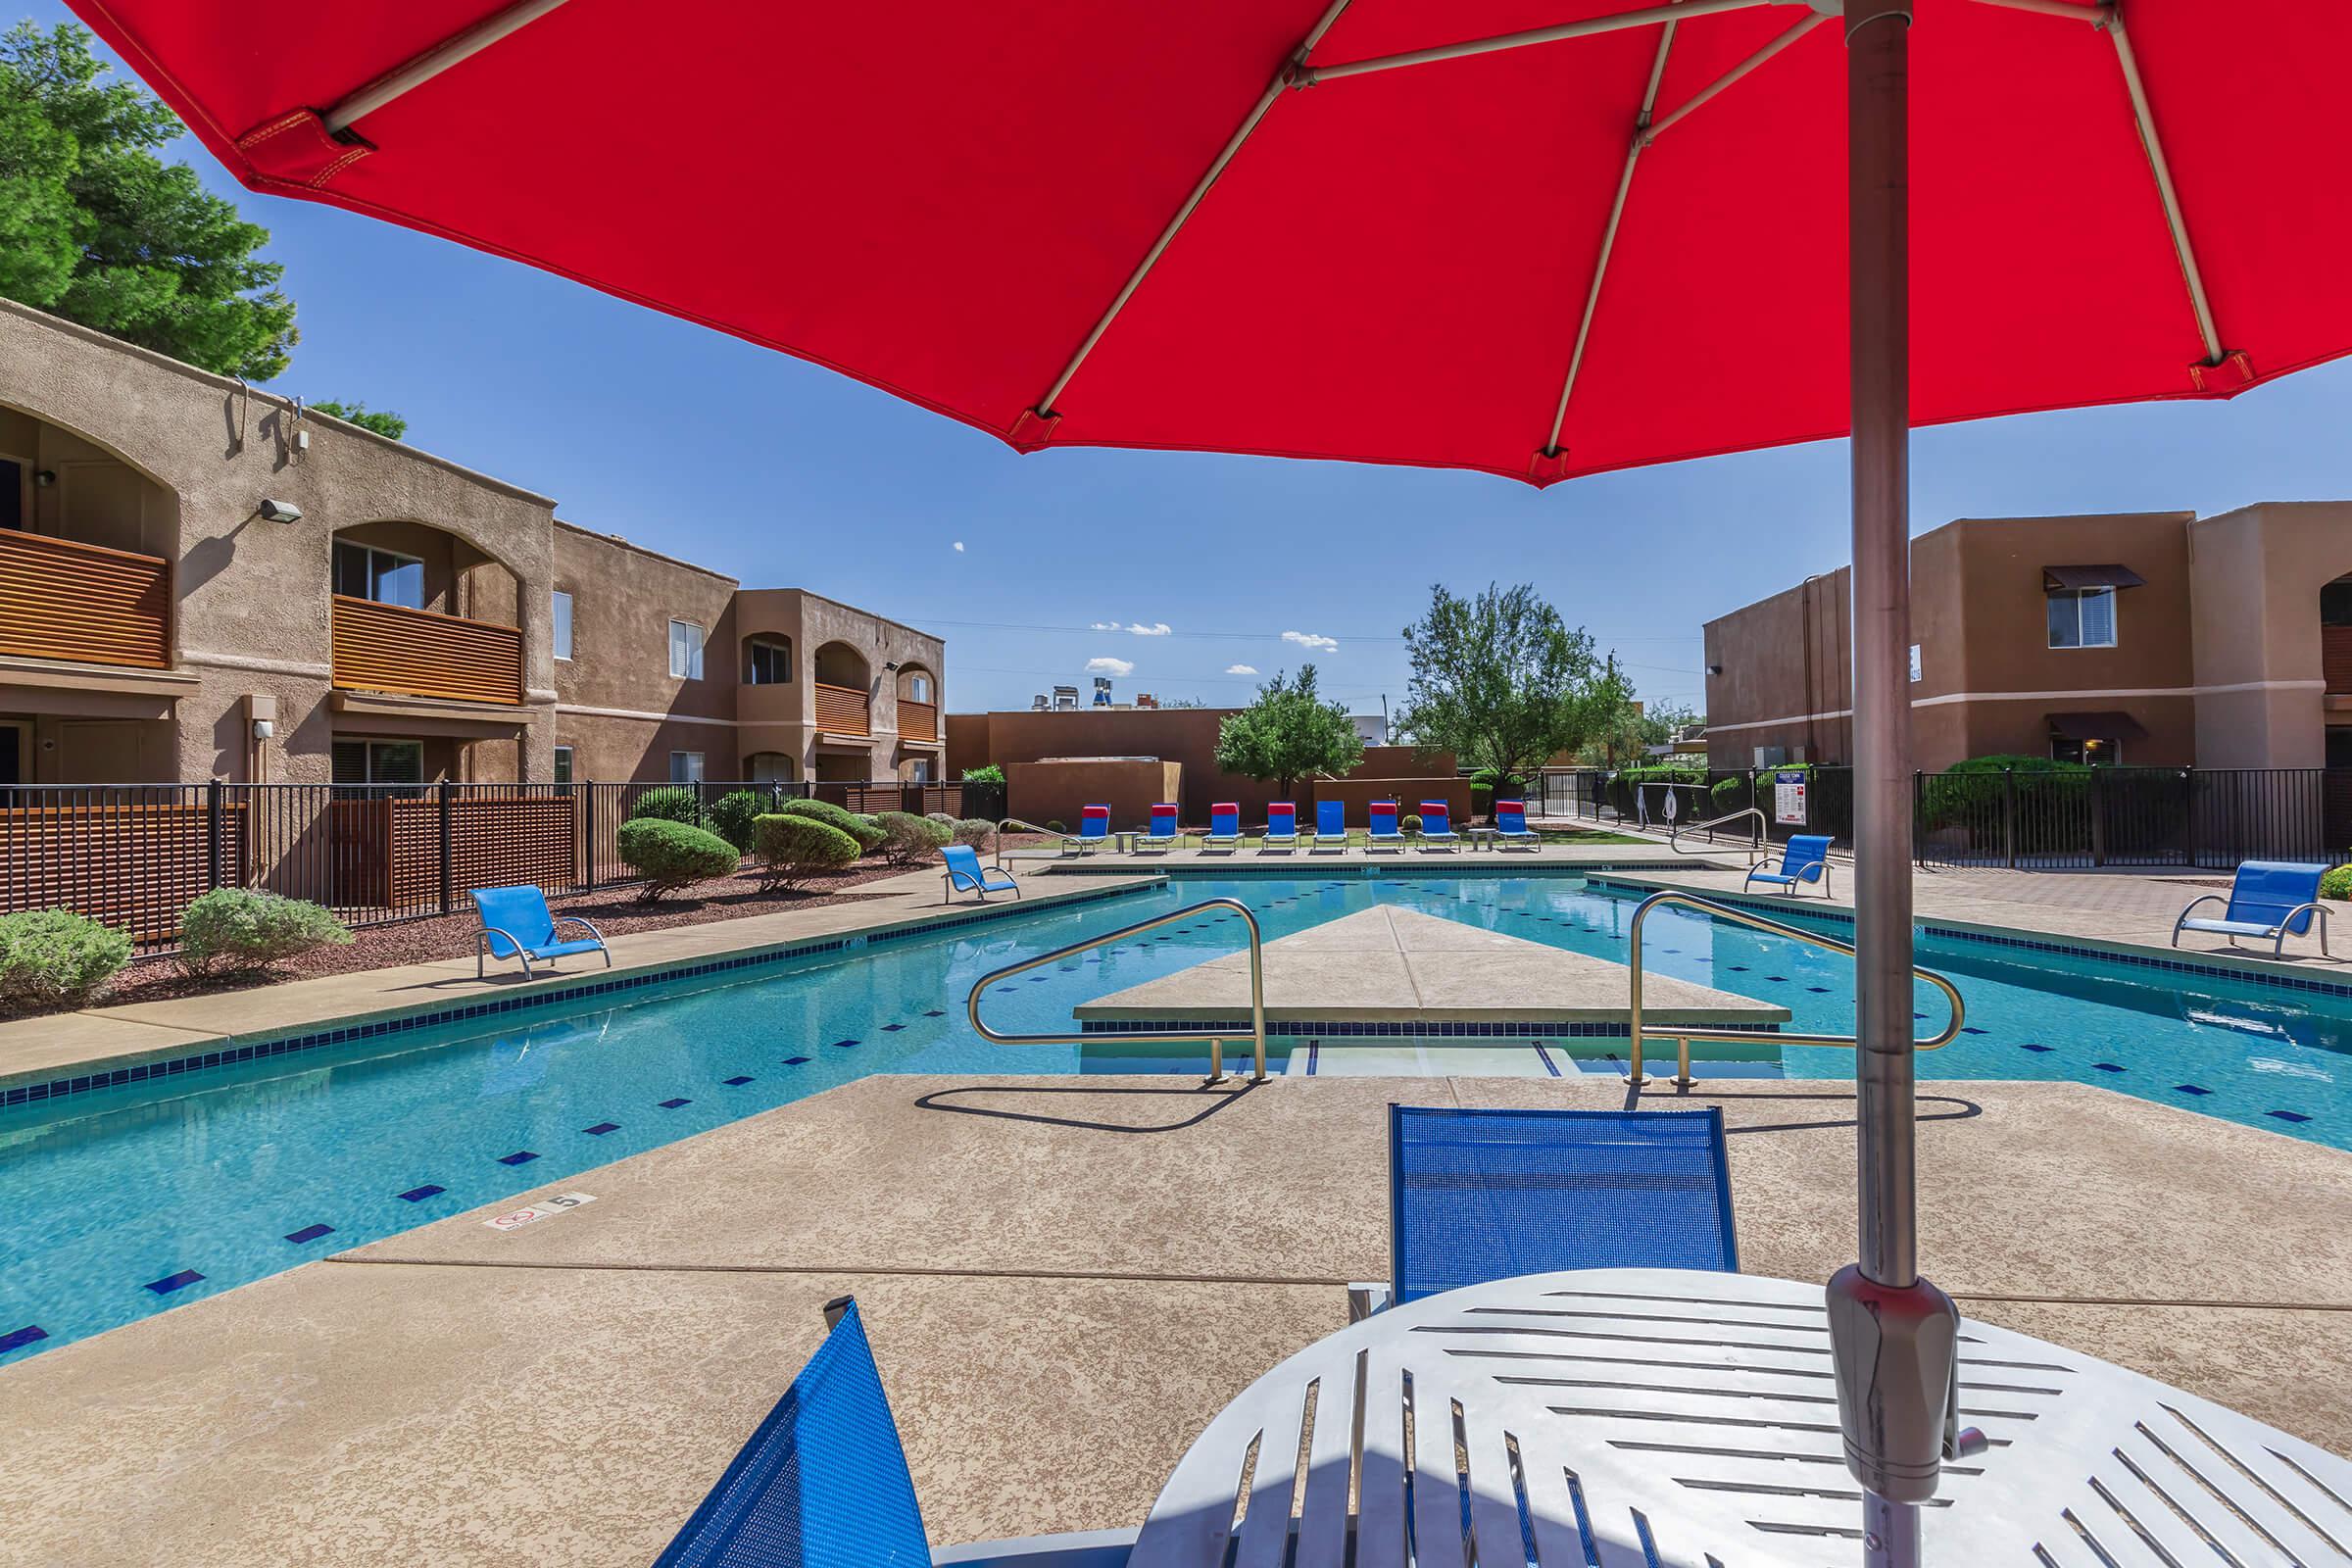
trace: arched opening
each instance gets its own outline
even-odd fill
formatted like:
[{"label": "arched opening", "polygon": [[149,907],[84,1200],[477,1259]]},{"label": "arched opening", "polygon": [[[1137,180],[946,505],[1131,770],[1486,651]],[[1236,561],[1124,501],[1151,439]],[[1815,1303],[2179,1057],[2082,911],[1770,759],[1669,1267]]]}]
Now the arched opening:
[{"label": "arched opening", "polygon": [[451,531],[416,520],[380,520],[336,529],[329,542],[333,685],[340,690],[412,698],[520,705],[524,686],[520,577],[506,564]]},{"label": "arched opening", "polygon": [[870,666],[864,655],[851,644],[835,641],[818,647],[813,658],[813,704],[816,728],[824,734],[862,736],[870,734]]},{"label": "arched opening", "polygon": [[921,744],[935,742],[940,736],[939,711],[940,695],[936,675],[924,665],[910,663],[901,666],[896,675],[896,691],[899,734],[903,742]]},{"label": "arched opening", "polygon": [[746,757],[744,762],[744,778],[759,784],[798,782],[797,760],[788,754],[777,752],[758,752]]},{"label": "arched opening", "polygon": [[743,638],[741,681],[749,685],[779,685],[791,683],[795,677],[792,640],[788,637],[773,633],[760,633]]}]

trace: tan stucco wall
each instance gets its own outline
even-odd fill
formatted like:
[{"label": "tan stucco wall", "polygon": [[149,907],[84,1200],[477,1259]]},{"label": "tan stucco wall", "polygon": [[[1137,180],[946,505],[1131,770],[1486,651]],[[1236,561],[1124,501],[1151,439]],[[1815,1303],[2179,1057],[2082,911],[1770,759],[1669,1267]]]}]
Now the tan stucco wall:
[{"label": "tan stucco wall", "polygon": [[2352,502],[2264,503],[2200,520],[2188,530],[2197,572],[2193,612],[2195,679],[2200,688],[2196,735],[2200,763],[2209,766],[2316,766],[2324,763],[2326,751],[2323,668],[2318,606],[2321,586],[2352,571]]},{"label": "tan stucco wall", "polygon": [[1006,766],[1008,813],[1042,824],[1060,821],[1070,833],[1079,829],[1081,807],[1092,804],[1108,805],[1113,832],[1148,827],[1152,805],[1182,799],[1183,767],[1174,761],[1109,759],[1083,760],[1016,762]]},{"label": "tan stucco wall", "polygon": [[[735,579],[558,519],[554,527],[555,586],[572,595],[573,658],[554,663],[559,701],[556,743],[573,748],[573,777],[581,781],[666,778],[671,751],[703,752],[707,778],[726,781],[739,777],[735,698],[740,675],[735,649]],[[669,675],[669,622],[689,621],[705,628],[703,679],[681,679]]]}]

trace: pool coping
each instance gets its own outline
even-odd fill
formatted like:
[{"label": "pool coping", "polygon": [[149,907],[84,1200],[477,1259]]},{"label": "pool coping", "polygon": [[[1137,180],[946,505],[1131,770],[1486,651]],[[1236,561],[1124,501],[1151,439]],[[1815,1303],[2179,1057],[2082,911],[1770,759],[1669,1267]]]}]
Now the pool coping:
[{"label": "pool coping", "polygon": [[[101,1049],[63,1063],[0,1073],[0,1110],[46,1102],[128,1084],[181,1076],[369,1039],[382,1039],[490,1015],[554,1008],[586,999],[904,940],[1049,908],[1114,899],[1165,885],[1164,875],[1130,872],[1118,885],[1032,891],[1029,897],[997,904],[939,906],[930,910],[903,910],[805,936],[758,940],[712,947],[706,956],[628,958],[616,952],[611,968],[508,982],[466,1001],[335,1011],[244,1034],[223,1032],[157,1046]],[[727,927],[773,919],[768,915],[635,934],[675,938],[681,932],[723,933]],[[433,964],[365,972],[390,977],[436,969],[461,960],[438,960]],[[156,1027],[137,1020],[106,1019],[129,1033]],[[835,908],[853,915],[871,911],[854,906]]]}]

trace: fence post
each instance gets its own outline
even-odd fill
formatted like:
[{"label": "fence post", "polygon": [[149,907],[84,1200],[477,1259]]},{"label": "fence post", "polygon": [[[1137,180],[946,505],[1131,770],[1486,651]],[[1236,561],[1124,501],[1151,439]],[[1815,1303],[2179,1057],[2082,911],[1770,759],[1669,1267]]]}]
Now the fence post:
[{"label": "fence post", "polygon": [[2182,769],[2185,803],[2185,846],[2187,865],[2193,868],[2201,864],[2198,828],[2198,794],[2196,772],[2193,764]]},{"label": "fence post", "polygon": [[2003,829],[2006,868],[2016,869],[2018,864],[2017,840],[2017,807],[2014,768],[2005,765],[2003,769],[2004,789]]},{"label": "fence post", "polygon": [[206,793],[207,832],[207,892],[221,887],[223,781],[216,776],[208,781]]},{"label": "fence post", "polygon": [[2090,776],[2090,837],[2092,865],[2098,868],[2106,863],[2105,800],[2105,768],[2093,767]]},{"label": "fence post", "polygon": [[454,900],[453,833],[453,809],[454,786],[446,777],[438,781],[437,798],[439,876],[439,900],[440,913],[445,916],[453,913]]},{"label": "fence post", "polygon": [[1926,829],[1924,806],[1924,770],[1914,769],[1913,815],[1915,864],[1923,867],[1927,863],[1926,851]]},{"label": "fence post", "polygon": [[584,805],[582,816],[583,851],[583,888],[593,888],[600,885],[597,864],[597,821],[596,805],[599,789],[597,782],[590,781],[585,784],[583,792]]}]

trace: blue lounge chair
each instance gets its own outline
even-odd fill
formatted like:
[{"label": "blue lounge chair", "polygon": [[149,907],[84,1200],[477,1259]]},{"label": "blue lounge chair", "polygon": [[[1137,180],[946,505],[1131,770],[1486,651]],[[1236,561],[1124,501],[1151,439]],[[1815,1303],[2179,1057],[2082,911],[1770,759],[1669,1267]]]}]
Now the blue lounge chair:
[{"label": "blue lounge chair", "polygon": [[1151,808],[1150,827],[1137,843],[1137,849],[1150,848],[1164,849],[1181,846],[1183,836],[1179,827],[1179,806],[1173,803],[1157,803]]},{"label": "blue lounge chair", "polygon": [[990,891],[1011,891],[1017,900],[1020,894],[1019,884],[1009,873],[999,868],[982,866],[972,847],[956,845],[943,848],[943,904],[948,903],[953,894],[965,891],[976,892],[983,904]]},{"label": "blue lounge chair", "polygon": [[[612,961],[603,937],[592,923],[578,916],[553,917],[542,890],[533,884],[468,891],[482,925],[477,934],[477,979],[485,976],[485,956],[520,959],[526,980],[533,977],[533,961],[548,962],[563,956],[589,952],[603,952],[608,969]],[[577,925],[589,933],[588,937],[557,940],[558,925]]]},{"label": "blue lounge chair", "polygon": [[[2322,956],[2328,956],[2327,935],[2328,908],[2319,902],[2320,881],[2328,867],[2318,864],[2252,860],[2239,863],[2228,899],[2210,893],[2191,901],[2177,921],[2171,944],[2177,949],[2182,930],[2225,935],[2233,948],[2240,937],[2274,941],[2274,956],[2282,956],[2284,936],[2308,934],[2317,918]],[[2190,912],[2206,902],[2227,902],[2223,918],[2191,917]]]},{"label": "blue lounge chair", "polygon": [[1494,805],[1497,847],[1520,846],[1530,850],[1541,850],[1541,837],[1527,825],[1524,801],[1498,801]]},{"label": "blue lounge chair", "polygon": [[1064,838],[1063,849],[1084,855],[1109,841],[1109,808],[1106,804],[1082,806],[1080,830],[1076,838]]},{"label": "blue lounge chair", "polygon": [[1767,869],[1768,860],[1751,865],[1743,882],[1743,892],[1749,884],[1760,883],[1788,888],[1792,892],[1805,883],[1818,883],[1826,900],[1830,895],[1828,851],[1831,843],[1830,836],[1800,835],[1788,839],[1778,871]]},{"label": "blue lounge chair", "polygon": [[1240,839],[1238,803],[1216,803],[1212,805],[1209,831],[1201,837],[1202,847],[1238,848]]},{"label": "blue lounge chair", "polygon": [[1579,1268],[1651,1267],[1737,1271],[1738,1261],[1721,1107],[1672,1111],[1474,1109],[1391,1105],[1392,1281],[1385,1287],[1356,1287],[1351,1310],[1408,1302],[1442,1292],[1523,1274]]},{"label": "blue lounge chair", "polygon": [[1135,1539],[1135,1530],[1039,1537],[936,1549],[931,1546],[897,1428],[856,1304],[843,1297],[825,1305],[829,1335],[655,1563],[655,1568],[724,1568],[758,1564],[799,1568],[928,1568],[932,1565],[999,1565],[1003,1568],[1124,1568]]},{"label": "blue lounge chair", "polygon": [[1261,840],[1261,853],[1273,848],[1295,849],[1298,843],[1295,805],[1288,802],[1275,802],[1268,805],[1268,822]]},{"label": "blue lounge chair", "polygon": [[1421,802],[1422,826],[1420,832],[1420,847],[1426,852],[1443,851],[1453,852],[1459,849],[1459,837],[1450,827],[1448,803],[1439,800]]},{"label": "blue lounge chair", "polygon": [[1345,822],[1345,802],[1330,800],[1316,802],[1316,822],[1309,847],[1310,851],[1319,851],[1328,846],[1344,853],[1349,846],[1349,834]]},{"label": "blue lounge chair", "polygon": [[1398,802],[1393,801],[1374,801],[1368,806],[1367,852],[1384,848],[1401,851],[1403,843],[1398,824]]}]

